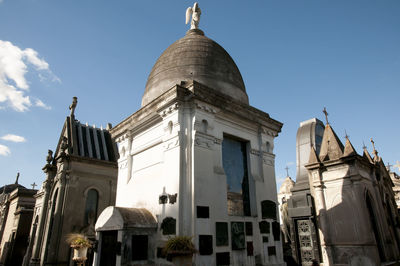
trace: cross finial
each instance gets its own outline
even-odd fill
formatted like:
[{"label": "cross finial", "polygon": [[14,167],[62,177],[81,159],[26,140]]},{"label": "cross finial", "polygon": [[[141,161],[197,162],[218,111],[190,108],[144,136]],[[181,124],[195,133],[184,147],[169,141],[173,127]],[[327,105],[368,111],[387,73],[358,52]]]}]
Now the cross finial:
[{"label": "cross finial", "polygon": [[349,137],[346,130],[345,131],[345,137],[348,141]]},{"label": "cross finial", "polygon": [[16,178],[15,184],[18,184],[18,180],[19,180],[20,173],[18,171]]},{"label": "cross finial", "polygon": [[32,189],[36,189],[34,188],[38,185],[34,182],[32,185],[31,183]]},{"label": "cross finial", "polygon": [[328,113],[326,109],[326,107],[324,107],[323,112],[325,115],[326,120],[326,124],[329,124],[328,119]]},{"label": "cross finial", "polygon": [[375,142],[374,143],[373,138],[370,139],[370,140],[373,146],[373,153],[376,157],[378,153],[375,148],[375,144],[374,146]]},{"label": "cross finial", "polygon": [[285,167],[287,174],[287,176],[289,176],[288,169],[289,171],[289,167],[287,166]]},{"label": "cross finial", "polygon": [[368,149],[367,148],[363,140],[363,148],[362,146],[363,150],[364,150]]},{"label": "cross finial", "polygon": [[69,108],[71,111],[70,115],[71,117],[74,116],[74,112],[77,105],[77,97],[73,97],[73,99],[72,103],[69,107]]}]

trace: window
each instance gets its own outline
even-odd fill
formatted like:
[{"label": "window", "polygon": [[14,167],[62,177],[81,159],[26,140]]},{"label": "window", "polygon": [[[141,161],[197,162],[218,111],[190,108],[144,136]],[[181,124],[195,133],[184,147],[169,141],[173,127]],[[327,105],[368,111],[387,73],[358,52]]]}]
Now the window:
[{"label": "window", "polygon": [[228,215],[245,216],[251,216],[250,206],[249,185],[248,171],[247,154],[247,143],[230,137],[224,136],[222,144],[222,152],[223,166],[227,179],[227,187]]},{"label": "window", "polygon": [[98,197],[98,192],[94,189],[90,189],[87,194],[86,204],[85,211],[85,222],[88,226],[88,224],[93,224],[94,226],[94,223],[97,217]]}]

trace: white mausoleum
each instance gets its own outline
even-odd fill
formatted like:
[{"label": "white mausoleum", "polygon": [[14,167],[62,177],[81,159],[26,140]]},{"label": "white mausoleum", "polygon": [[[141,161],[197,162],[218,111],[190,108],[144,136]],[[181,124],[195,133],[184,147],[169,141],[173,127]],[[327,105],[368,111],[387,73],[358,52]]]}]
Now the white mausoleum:
[{"label": "white mausoleum", "polygon": [[238,68],[228,53],[218,44],[205,36],[202,30],[193,27],[185,36],[168,47],[156,62],[148,78],[140,109],[111,129],[111,134],[118,144],[120,157],[118,161],[118,181],[116,205],[104,209],[96,224],[98,243],[94,265],[104,265],[169,264],[160,251],[168,238],[177,235],[191,236],[198,252],[193,257],[193,264],[201,265],[284,265],[280,233],[273,151],[274,142],[283,124],[271,118],[268,114],[249,105],[246,89]]}]

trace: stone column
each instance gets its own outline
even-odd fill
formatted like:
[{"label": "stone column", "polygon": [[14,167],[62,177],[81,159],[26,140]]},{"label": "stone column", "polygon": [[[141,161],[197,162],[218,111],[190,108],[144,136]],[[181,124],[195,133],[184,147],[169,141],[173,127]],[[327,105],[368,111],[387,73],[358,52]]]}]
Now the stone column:
[{"label": "stone column", "polygon": [[318,218],[318,222],[320,243],[323,260],[324,265],[333,265],[330,247],[330,241],[331,243],[329,228],[329,221],[327,220],[326,211],[327,211],[325,198],[324,193],[324,189],[325,187],[322,181],[322,173],[319,172],[319,168],[312,173],[314,191],[315,195],[316,207],[316,214]]},{"label": "stone column", "polygon": [[[56,172],[56,166],[52,165],[53,164],[48,163],[42,169],[46,175],[46,179],[43,183],[42,187],[44,191],[41,210],[40,213],[35,236],[31,234],[31,240],[34,239],[34,241],[32,244],[32,255],[29,259],[30,259],[30,265],[39,265],[40,259],[40,252],[42,248],[44,232],[46,222],[48,206],[49,197],[51,188],[53,183],[53,179]],[[32,240],[29,244],[31,245]]]},{"label": "stone column", "polygon": [[62,153],[57,159],[58,168],[57,175],[54,181],[59,184],[58,189],[58,193],[56,201],[52,204],[56,204],[54,212],[54,217],[48,217],[47,221],[50,222],[50,219],[53,219],[52,228],[47,228],[47,236],[49,233],[51,230],[51,239],[45,240],[44,242],[46,246],[45,249],[42,260],[46,263],[57,259],[58,250],[61,239],[62,223],[63,225],[62,214],[62,209],[64,205],[64,198],[67,176],[67,171],[69,167],[68,159],[66,154]]}]

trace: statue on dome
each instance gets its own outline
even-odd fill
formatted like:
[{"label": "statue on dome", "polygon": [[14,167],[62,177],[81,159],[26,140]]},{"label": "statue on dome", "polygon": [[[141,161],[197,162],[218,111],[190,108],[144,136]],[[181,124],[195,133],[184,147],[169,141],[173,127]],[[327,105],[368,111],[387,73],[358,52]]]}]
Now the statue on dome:
[{"label": "statue on dome", "polygon": [[186,11],[186,24],[188,24],[190,17],[191,16],[192,16],[190,29],[198,29],[199,22],[200,20],[201,10],[199,7],[197,2],[195,2],[193,7],[188,7]]}]

